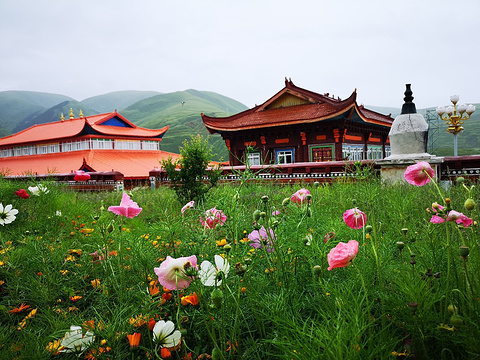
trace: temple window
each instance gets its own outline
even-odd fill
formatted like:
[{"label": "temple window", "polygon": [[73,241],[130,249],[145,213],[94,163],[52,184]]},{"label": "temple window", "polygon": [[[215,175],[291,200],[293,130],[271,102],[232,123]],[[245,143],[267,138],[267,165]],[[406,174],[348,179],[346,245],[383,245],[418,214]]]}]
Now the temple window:
[{"label": "temple window", "polygon": [[332,161],[333,159],[334,149],[333,151],[334,147],[333,145],[324,145],[320,146],[314,146],[310,147],[310,161],[313,162]]},{"label": "temple window", "polygon": [[113,149],[113,140],[111,139],[92,139],[92,149]]},{"label": "temple window", "polygon": [[142,141],[142,150],[159,150],[159,145],[158,141]]},{"label": "temple window", "polygon": [[261,165],[261,153],[259,152],[249,152],[247,155],[247,161],[248,165]]},{"label": "temple window", "polygon": [[343,159],[347,160],[356,161],[363,160],[364,158],[364,146],[362,145],[348,144],[343,144],[342,147],[342,153]]},{"label": "temple window", "polygon": [[115,149],[130,150],[141,150],[141,142],[137,140],[115,140]]},{"label": "temple window", "polygon": [[367,145],[367,159],[370,160],[382,159],[383,157],[383,153],[382,146],[378,145]]},{"label": "temple window", "polygon": [[294,153],[293,149],[283,149],[279,150],[275,150],[275,159],[276,159],[275,163],[278,164],[289,164],[294,162]]}]

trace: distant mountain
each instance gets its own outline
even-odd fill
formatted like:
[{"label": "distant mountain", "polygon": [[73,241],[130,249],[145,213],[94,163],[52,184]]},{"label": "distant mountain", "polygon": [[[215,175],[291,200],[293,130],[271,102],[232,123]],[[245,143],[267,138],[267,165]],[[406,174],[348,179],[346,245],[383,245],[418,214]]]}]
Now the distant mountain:
[{"label": "distant mountain", "polygon": [[61,102],[73,100],[72,98],[63,95],[26,91],[5,91],[0,93],[0,127],[9,132],[7,135],[11,134],[11,133],[20,121],[35,113],[43,111]]},{"label": "distant mountain", "polygon": [[163,93],[152,91],[138,91],[128,90],[124,91],[113,92],[88,98],[80,102],[89,108],[93,109],[99,113],[106,113],[114,111],[115,109],[119,112],[131,105],[137,102],[142,100]]},{"label": "distant mountain", "polygon": [[65,101],[58,104],[46,110],[42,111],[38,111],[28,116],[17,124],[13,130],[13,133],[15,133],[35,125],[58,121],[61,119],[61,115],[63,114],[65,119],[69,119],[70,109],[72,109],[73,117],[78,118],[81,110],[84,116],[86,116],[98,114],[99,113],[91,109],[87,108],[76,100],[70,101]]}]

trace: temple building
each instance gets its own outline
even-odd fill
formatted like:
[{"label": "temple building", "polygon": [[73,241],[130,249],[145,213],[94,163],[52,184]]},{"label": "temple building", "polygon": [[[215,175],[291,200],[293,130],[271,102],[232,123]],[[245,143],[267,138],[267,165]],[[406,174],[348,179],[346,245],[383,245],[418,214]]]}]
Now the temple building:
[{"label": "temple building", "polygon": [[162,160],[171,157],[175,160],[180,155],[162,151],[159,144],[169,126],[159,129],[149,129],[138,127],[116,112],[83,117],[82,112],[77,119],[70,110],[70,118],[64,120],[63,115],[59,121],[36,125],[17,133],[0,139],[0,173],[5,176],[46,175],[54,175],[72,173],[77,170],[83,170],[87,172],[120,172],[126,180],[131,179],[148,179],[149,172],[154,168],[159,168]]},{"label": "temple building", "polygon": [[219,133],[225,142],[230,154],[229,159],[230,165],[234,166],[246,163],[252,165],[275,164],[288,164],[308,162],[326,162],[330,161],[382,159],[390,155],[388,134],[394,119],[390,115],[386,116],[357,104],[356,99],[356,89],[345,101],[326,94],[320,94],[298,87],[290,80],[285,79],[285,87],[261,105],[228,117],[218,118],[202,114],[202,119],[210,134]]}]

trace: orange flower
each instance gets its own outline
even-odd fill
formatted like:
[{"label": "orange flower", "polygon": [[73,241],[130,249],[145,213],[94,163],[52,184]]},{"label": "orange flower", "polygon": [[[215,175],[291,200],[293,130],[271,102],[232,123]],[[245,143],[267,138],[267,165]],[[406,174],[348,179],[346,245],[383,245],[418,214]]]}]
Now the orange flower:
[{"label": "orange flower", "polygon": [[182,297],[181,300],[181,304],[185,306],[189,304],[195,306],[199,304],[199,300],[197,294],[195,293],[192,294],[187,296]]},{"label": "orange flower", "polygon": [[163,290],[165,293],[169,293],[172,291],[164,286],[163,289]]},{"label": "orange flower", "polygon": [[152,280],[150,283],[149,291],[151,296],[155,296],[159,294],[160,292],[159,286],[158,285],[158,281],[156,280]]},{"label": "orange flower", "polygon": [[131,348],[140,346],[139,345],[140,340],[141,336],[141,333],[136,333],[132,334],[128,334],[127,337]]},{"label": "orange flower", "polygon": [[92,320],[86,321],[83,323],[83,328],[86,330],[93,330],[91,331],[95,330],[95,324],[93,318]]},{"label": "orange flower", "polygon": [[224,237],[224,239],[217,241],[216,240],[216,245],[220,247],[223,246],[227,245],[227,241]]},{"label": "orange flower", "polygon": [[162,359],[169,359],[171,358],[171,354],[170,350],[169,350],[166,348],[161,348],[161,355]]},{"label": "orange flower", "polygon": [[70,300],[73,302],[75,302],[81,299],[82,297],[83,296],[79,296],[75,295],[77,296],[70,296]]},{"label": "orange flower", "polygon": [[133,326],[135,327],[139,327],[145,324],[146,324],[146,320],[144,315],[138,315],[134,317],[129,319],[129,323]]},{"label": "orange flower", "polygon": [[19,313],[29,308],[29,305],[28,305],[24,303],[23,303],[17,308],[13,308],[15,309],[10,310],[10,314]]},{"label": "orange flower", "polygon": [[61,345],[61,340],[56,340],[52,342],[51,342],[46,346],[46,350],[52,354],[53,355],[59,355],[61,350],[65,348],[62,346]]},{"label": "orange flower", "polygon": [[149,330],[152,331],[156,323],[155,319],[154,318],[150,318],[152,319],[149,319],[148,326],[149,326]]},{"label": "orange flower", "polygon": [[162,294],[162,297],[167,301],[171,299],[172,298],[172,294],[169,292],[167,293]]},{"label": "orange flower", "polygon": [[100,287],[100,281],[99,279],[95,279],[91,281],[91,283],[93,287],[94,288],[96,289]]}]

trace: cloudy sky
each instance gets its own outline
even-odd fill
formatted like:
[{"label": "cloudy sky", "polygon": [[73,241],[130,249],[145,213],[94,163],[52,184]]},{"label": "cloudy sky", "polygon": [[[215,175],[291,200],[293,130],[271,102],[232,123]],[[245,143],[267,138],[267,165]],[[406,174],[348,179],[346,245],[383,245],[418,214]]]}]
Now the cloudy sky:
[{"label": "cloudy sky", "polygon": [[357,88],[359,104],[398,107],[402,105],[406,83],[411,83],[417,108],[449,104],[449,95],[460,94],[460,102],[480,102],[479,69],[480,0],[396,0],[276,0],[182,0],[81,0],[0,0],[0,91],[25,90],[64,94],[80,101],[89,97],[119,90],[147,90],[170,92],[192,89],[211,91],[233,98],[250,107],[263,102],[283,88],[285,77],[289,77],[298,87],[346,98]]}]

